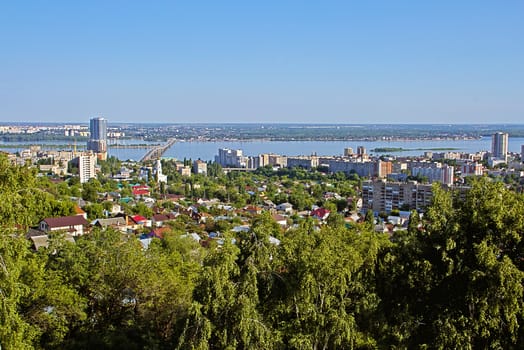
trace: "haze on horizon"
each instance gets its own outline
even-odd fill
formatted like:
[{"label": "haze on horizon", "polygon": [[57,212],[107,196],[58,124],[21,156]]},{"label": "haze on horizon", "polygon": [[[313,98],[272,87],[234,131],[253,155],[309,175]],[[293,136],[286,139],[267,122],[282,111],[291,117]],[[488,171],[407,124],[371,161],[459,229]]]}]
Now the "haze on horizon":
[{"label": "haze on horizon", "polygon": [[13,1],[0,4],[0,121],[87,122],[90,117],[101,115],[113,122],[200,123],[452,123],[522,123],[524,119],[524,20],[524,2],[519,0],[495,1],[329,1],[175,1],[135,2],[119,0],[96,1]]}]

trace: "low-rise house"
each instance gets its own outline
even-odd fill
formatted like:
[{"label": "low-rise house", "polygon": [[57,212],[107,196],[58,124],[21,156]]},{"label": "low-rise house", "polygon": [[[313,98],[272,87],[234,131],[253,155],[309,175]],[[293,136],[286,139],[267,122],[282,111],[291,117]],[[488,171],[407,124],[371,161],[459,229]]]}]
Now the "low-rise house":
[{"label": "low-rise house", "polygon": [[353,222],[351,223],[356,223],[361,221],[361,215],[360,217],[356,212],[352,213],[348,216],[345,219],[346,223]]},{"label": "low-rise house", "polygon": [[318,208],[311,211],[310,216],[316,218],[321,221],[325,221],[328,217],[330,213],[330,211],[324,208]]},{"label": "low-rise house", "polygon": [[287,202],[279,204],[276,207],[277,211],[280,211],[286,213],[292,213],[293,209],[293,208],[292,204],[291,204]]},{"label": "low-rise house", "polygon": [[75,204],[74,209],[75,215],[84,217],[87,221],[87,213],[82,209],[76,205]]},{"label": "low-rise house", "polygon": [[152,220],[152,222],[153,226],[158,227],[162,227],[166,222],[171,221],[176,219],[177,215],[173,213],[168,213],[166,214],[157,214],[153,215]]},{"label": "low-rise house", "polygon": [[142,196],[148,196],[150,195],[150,191],[148,186],[144,185],[136,185],[132,187],[132,192],[135,197]]},{"label": "low-rise house", "polygon": [[264,207],[265,209],[269,210],[273,209],[276,209],[276,205],[270,200],[265,200],[263,201]]},{"label": "low-rise house", "polygon": [[191,206],[186,209],[188,210],[185,210],[185,214],[192,218],[194,220],[200,222],[200,221],[202,217],[201,213],[199,213],[197,206],[193,205],[191,205]]},{"label": "low-rise house", "polygon": [[247,212],[252,215],[256,215],[261,214],[263,209],[261,207],[249,205],[243,209]]},{"label": "low-rise house", "polygon": [[343,198],[337,193],[335,192],[331,192],[327,191],[329,192],[324,192],[323,197],[323,198],[327,200],[328,199],[332,199],[339,200]]},{"label": "low-rise house", "polygon": [[250,225],[241,225],[233,227],[232,232],[238,233],[243,232],[250,232],[248,231],[252,228],[251,227]]},{"label": "low-rise house", "polygon": [[[48,248],[49,244],[49,237],[45,232],[38,230],[34,229],[30,229],[26,236],[26,237],[32,241],[33,248],[38,251],[41,248]],[[76,243],[72,235],[68,233],[66,233],[64,239],[72,243]]]},{"label": "low-rise house", "polygon": [[156,200],[154,198],[148,197],[144,197],[142,198],[145,204],[149,206],[149,205],[153,206],[155,204]]},{"label": "low-rise house", "polygon": [[213,219],[213,216],[211,214],[203,212],[200,213],[201,216],[199,222],[204,223],[209,219]]},{"label": "low-rise house", "polygon": [[163,239],[166,233],[170,232],[170,228],[168,227],[158,227],[153,229],[152,230],[149,234],[151,236],[149,237]]},{"label": "low-rise house", "polygon": [[146,226],[149,227],[151,226],[151,221],[149,220],[143,216],[139,215],[134,215],[130,217],[135,224],[135,229],[138,228]]},{"label": "low-rise house", "polygon": [[220,200],[216,198],[212,198],[214,199],[203,200],[205,199],[199,199],[197,200],[197,204],[198,204],[205,207],[210,208],[219,204],[220,204]]},{"label": "low-rise house", "polygon": [[176,203],[182,200],[185,200],[185,196],[180,194],[165,194],[163,199],[166,200]]},{"label": "low-rise house", "polygon": [[398,226],[402,225],[404,221],[402,219],[400,216],[393,216],[391,215],[387,217],[387,222],[388,222],[396,226]]},{"label": "low-rise house", "polygon": [[41,221],[39,225],[40,230],[46,233],[53,231],[64,231],[69,233],[74,236],[83,235],[85,229],[89,223],[83,216],[79,215],[75,215],[73,216],[57,217],[51,218],[47,218]]},{"label": "low-rise house", "polygon": [[272,216],[273,220],[275,220],[280,226],[285,227],[287,226],[287,217],[283,216],[279,214],[273,214]]},{"label": "low-rise house", "polygon": [[110,209],[109,208],[108,213],[111,215],[115,215],[121,213],[122,211],[121,205],[116,203],[117,202],[113,202]]},{"label": "low-rise house", "polygon": [[105,229],[109,227],[122,232],[126,234],[128,227],[125,217],[115,217],[113,218],[109,218],[97,219],[94,221],[93,226],[98,227]]}]

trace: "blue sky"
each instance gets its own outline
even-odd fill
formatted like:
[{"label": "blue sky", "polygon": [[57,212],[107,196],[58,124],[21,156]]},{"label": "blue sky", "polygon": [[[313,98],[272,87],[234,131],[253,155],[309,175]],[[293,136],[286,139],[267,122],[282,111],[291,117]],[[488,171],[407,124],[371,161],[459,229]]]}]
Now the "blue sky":
[{"label": "blue sky", "polygon": [[62,121],[85,122],[92,116],[103,115],[111,122],[246,122],[348,123],[524,123],[524,0],[477,1],[349,1],[271,1],[129,1],[28,1],[3,1],[0,8],[0,121]]}]

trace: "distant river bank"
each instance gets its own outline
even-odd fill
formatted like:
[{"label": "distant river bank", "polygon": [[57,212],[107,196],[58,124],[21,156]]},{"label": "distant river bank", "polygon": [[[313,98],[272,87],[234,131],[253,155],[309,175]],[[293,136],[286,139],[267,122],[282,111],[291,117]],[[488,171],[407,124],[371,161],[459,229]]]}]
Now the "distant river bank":
[{"label": "distant river bank", "polygon": [[[274,153],[289,156],[316,154],[320,156],[329,155],[342,155],[345,148],[353,148],[355,153],[358,146],[364,146],[369,154],[389,154],[397,156],[415,156],[422,155],[425,150],[434,150],[434,152],[444,152],[444,149],[451,149],[455,152],[465,152],[472,153],[480,151],[489,151],[491,147],[491,137],[483,137],[479,139],[467,140],[425,140],[403,141],[224,141],[202,142],[176,142],[163,156],[180,159],[192,159],[213,160],[219,148],[242,149],[244,154],[250,156],[266,153]],[[147,148],[137,147],[142,144],[150,144],[141,140],[127,140],[125,144],[120,144],[116,147],[109,145],[108,152],[110,156],[114,156],[122,160],[139,160],[147,152]],[[2,147],[0,151],[15,153],[27,148],[27,143],[17,143],[1,142]],[[524,138],[509,138],[509,151],[519,153],[524,142]],[[58,141],[34,143],[44,149],[51,145],[59,145],[65,143]],[[372,152],[375,148],[396,149],[402,149],[402,152]],[[82,150],[84,145],[79,145],[77,149]],[[73,149],[72,145],[64,149]],[[158,142],[151,142],[151,144],[158,144]]]}]

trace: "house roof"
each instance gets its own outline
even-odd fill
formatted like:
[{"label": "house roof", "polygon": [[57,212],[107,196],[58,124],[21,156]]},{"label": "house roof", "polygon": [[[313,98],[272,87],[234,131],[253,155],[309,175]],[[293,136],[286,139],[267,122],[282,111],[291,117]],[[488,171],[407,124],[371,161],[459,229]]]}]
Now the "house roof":
[{"label": "house roof", "polygon": [[312,211],[311,210],[311,215],[320,219],[325,219],[330,213],[330,211],[324,208],[318,208]]},{"label": "house roof", "polygon": [[176,194],[166,194],[164,197],[164,198],[169,200],[174,201],[185,199],[185,197],[184,195]]},{"label": "house roof", "polygon": [[162,227],[160,228],[156,228],[151,231],[150,234],[151,237],[154,237],[158,238],[163,239],[165,233],[169,232],[170,230],[170,229],[166,227]]},{"label": "house roof", "polygon": [[126,226],[126,221],[124,217],[116,217],[112,218],[109,218],[97,219],[94,225],[98,225],[105,228],[105,227],[112,226]]},{"label": "house roof", "polygon": [[38,250],[42,247],[43,247],[47,248],[49,244],[47,235],[42,235],[44,236],[33,236],[29,238],[33,241],[33,242],[35,249]]},{"label": "house roof", "polygon": [[[48,235],[44,234],[43,235],[39,235],[31,236],[30,238],[32,241],[36,250],[38,250],[43,247],[47,248],[49,245],[49,239]],[[64,238],[67,242],[68,241],[72,243],[76,243],[72,235],[68,234],[66,234]]]},{"label": "house roof", "polygon": [[46,233],[37,229],[35,229],[31,228],[27,231],[26,236],[29,240],[31,237],[38,236],[42,236],[47,235]]},{"label": "house roof", "polygon": [[83,215],[87,213],[78,206],[79,205],[74,205],[74,210],[77,215]]},{"label": "house roof", "polygon": [[56,217],[52,218],[47,218],[43,220],[49,227],[50,228],[57,228],[74,226],[79,225],[87,225],[88,221],[82,216],[78,215],[73,215],[75,216]]},{"label": "house roof", "polygon": [[132,191],[134,196],[139,195],[149,195],[150,191],[147,189],[133,189]]},{"label": "house roof", "polygon": [[287,221],[287,217],[285,217],[279,214],[273,214],[272,217],[275,221],[279,222],[280,221]]},{"label": "house roof", "polygon": [[166,214],[156,214],[153,216],[153,220],[157,222],[159,222],[176,219],[176,215],[173,214],[173,213],[170,213]]},{"label": "house roof", "polygon": [[147,220],[148,219],[143,216],[139,215],[135,215],[130,217],[137,223],[147,221]]},{"label": "house roof", "polygon": [[281,207],[292,208],[292,204],[288,202],[283,202],[285,203],[278,204],[277,207]]},{"label": "house roof", "polygon": [[263,210],[263,208],[256,206],[250,205],[246,207],[245,206],[245,210],[251,212],[258,212]]}]

